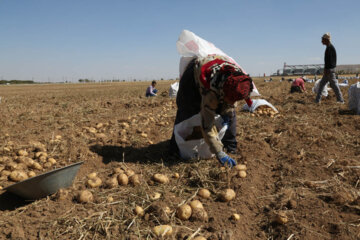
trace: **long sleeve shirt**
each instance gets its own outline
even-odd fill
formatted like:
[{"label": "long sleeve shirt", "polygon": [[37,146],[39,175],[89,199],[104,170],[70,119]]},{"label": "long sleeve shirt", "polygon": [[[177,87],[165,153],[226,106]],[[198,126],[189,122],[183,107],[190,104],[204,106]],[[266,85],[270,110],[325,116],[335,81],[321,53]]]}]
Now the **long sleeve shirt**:
[{"label": "long sleeve shirt", "polygon": [[156,96],[156,93],[154,93],[154,89],[156,89],[151,85],[147,88],[146,92],[146,96]]},{"label": "long sleeve shirt", "polygon": [[292,86],[297,86],[301,87],[302,90],[305,91],[305,87],[304,80],[301,78],[297,78],[297,80],[296,78],[294,82],[293,80]]},{"label": "long sleeve shirt", "polygon": [[325,64],[324,68],[327,69],[332,69],[336,67],[336,63],[337,59],[336,51],[333,45],[330,42],[329,46],[326,47],[325,54],[324,58]]},{"label": "long sleeve shirt", "polygon": [[[209,89],[205,87],[200,79],[201,71],[201,67],[208,62],[218,58],[224,60],[228,60],[223,57],[217,56],[209,56],[205,58],[201,58],[197,59],[197,63],[194,68],[194,77],[197,85],[198,85],[200,93],[202,97],[201,108],[200,112],[201,116],[201,127],[203,135],[205,141],[209,146],[211,152],[215,154],[223,150],[223,145],[218,137],[218,131],[215,125],[215,116],[218,114],[223,115],[227,115],[231,118],[234,113],[235,105],[231,105],[227,104],[221,100],[219,92]],[[221,89],[218,90],[221,91]]]}]

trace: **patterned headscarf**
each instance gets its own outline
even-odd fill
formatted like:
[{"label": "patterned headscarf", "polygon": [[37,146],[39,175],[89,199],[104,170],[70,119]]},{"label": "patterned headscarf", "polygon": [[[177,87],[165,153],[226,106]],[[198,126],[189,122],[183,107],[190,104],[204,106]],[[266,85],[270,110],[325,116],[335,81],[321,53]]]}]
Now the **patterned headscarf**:
[{"label": "patterned headscarf", "polygon": [[223,86],[224,95],[229,99],[234,102],[239,100],[246,99],[248,98],[253,88],[252,79],[247,75],[242,74],[238,72],[234,72],[228,77]]}]

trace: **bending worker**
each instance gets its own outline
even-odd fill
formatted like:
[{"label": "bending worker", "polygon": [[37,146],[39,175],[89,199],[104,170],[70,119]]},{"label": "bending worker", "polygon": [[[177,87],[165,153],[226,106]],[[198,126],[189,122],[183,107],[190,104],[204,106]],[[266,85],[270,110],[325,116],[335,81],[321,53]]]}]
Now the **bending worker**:
[{"label": "bending worker", "polygon": [[300,77],[298,78],[297,78],[293,81],[291,86],[290,93],[299,92],[301,93],[306,91],[305,86],[305,84],[304,77]]},{"label": "bending worker", "polygon": [[[252,80],[248,75],[244,74],[242,70],[234,64],[227,61],[225,57],[212,55],[202,58],[195,58],[189,63],[180,80],[176,101],[178,108],[175,121],[175,125],[199,113],[200,111],[201,119],[201,130],[204,140],[208,144],[211,151],[223,165],[226,164],[231,167],[236,165],[236,161],[226,154],[228,153],[236,153],[237,144],[236,137],[236,119],[235,110],[236,102],[240,100],[245,99],[250,107],[252,102],[249,97],[253,87]],[[221,142],[218,137],[218,132],[215,123],[215,115],[220,114],[228,128]],[[170,144],[170,150],[178,152],[179,150],[177,146],[173,132],[172,138]]]}]

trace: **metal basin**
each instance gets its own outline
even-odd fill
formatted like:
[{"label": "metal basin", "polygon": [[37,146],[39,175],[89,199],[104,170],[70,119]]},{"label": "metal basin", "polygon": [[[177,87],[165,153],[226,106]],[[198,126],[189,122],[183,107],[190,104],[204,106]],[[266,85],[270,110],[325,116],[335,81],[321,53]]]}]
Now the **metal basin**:
[{"label": "metal basin", "polygon": [[42,174],[11,185],[5,188],[4,189],[25,199],[30,200],[34,200],[42,198],[52,194],[56,192],[61,188],[65,188],[71,186],[72,183],[80,167],[83,162],[79,162],[71,165],[56,169],[52,171],[48,172]]}]

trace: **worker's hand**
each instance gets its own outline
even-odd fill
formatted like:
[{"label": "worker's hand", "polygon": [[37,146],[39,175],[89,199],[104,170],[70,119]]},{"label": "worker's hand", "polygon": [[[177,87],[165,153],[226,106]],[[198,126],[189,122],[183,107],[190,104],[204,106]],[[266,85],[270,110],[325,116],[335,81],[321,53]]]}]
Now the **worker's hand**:
[{"label": "worker's hand", "polygon": [[223,166],[227,166],[231,168],[236,165],[236,161],[229,156],[227,154],[222,151],[216,154],[219,161]]}]

